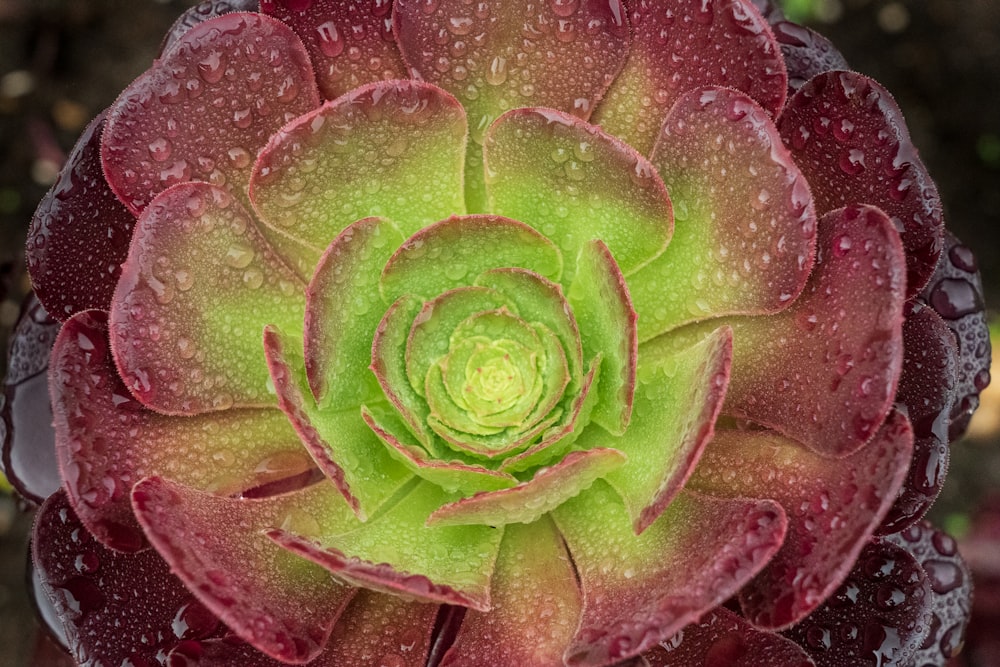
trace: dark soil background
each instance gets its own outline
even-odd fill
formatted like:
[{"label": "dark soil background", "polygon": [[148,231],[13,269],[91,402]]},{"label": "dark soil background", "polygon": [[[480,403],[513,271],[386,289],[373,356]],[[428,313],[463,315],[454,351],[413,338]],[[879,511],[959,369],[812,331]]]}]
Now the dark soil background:
[{"label": "dark soil background", "polygon": [[[912,136],[941,191],[950,228],[977,252],[986,287],[987,304],[1000,311],[1000,248],[995,230],[1000,226],[1000,0],[814,0],[813,24],[837,44],[855,69],[878,79],[895,95],[908,120]],[[34,207],[53,180],[66,154],[89,119],[113,101],[119,91],[148,65],[157,52],[162,34],[189,2],[178,0],[0,0],[0,351],[17,316],[20,300],[28,287],[22,251],[25,233]],[[24,590],[25,549],[30,516],[19,511],[11,500],[0,495],[0,664],[11,667],[59,665],[53,654],[39,651],[39,633]],[[978,511],[1000,491],[1000,406],[990,402],[977,418],[971,437],[953,448],[952,471],[933,517],[959,535],[974,529]],[[976,612],[987,630],[1000,615],[1000,601],[986,575],[1000,576],[1000,551],[970,558],[983,575]],[[990,651],[975,650],[975,632],[961,664],[988,667],[1000,666]],[[969,542],[969,556],[983,553],[982,545]]]}]

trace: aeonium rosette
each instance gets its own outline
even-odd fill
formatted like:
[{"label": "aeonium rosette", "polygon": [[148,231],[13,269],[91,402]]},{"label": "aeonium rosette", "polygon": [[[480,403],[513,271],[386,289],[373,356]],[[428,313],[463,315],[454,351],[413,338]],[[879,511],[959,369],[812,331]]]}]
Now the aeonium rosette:
[{"label": "aeonium rosette", "polygon": [[200,4],[175,26],[159,59],[88,129],[33,224],[28,253],[36,293],[62,325],[49,362],[56,451],[63,487],[40,511],[33,544],[36,565],[80,663],[395,665],[606,665],[629,659],[676,666],[730,655],[730,664],[855,664],[871,659],[936,663],[956,650],[968,593],[961,563],[943,535],[917,521],[936,495],[947,454],[948,426],[966,420],[982,387],[981,310],[971,253],[944,235],[939,202],[892,99],[876,82],[850,71],[822,38],[747,0],[487,2],[285,2]]}]

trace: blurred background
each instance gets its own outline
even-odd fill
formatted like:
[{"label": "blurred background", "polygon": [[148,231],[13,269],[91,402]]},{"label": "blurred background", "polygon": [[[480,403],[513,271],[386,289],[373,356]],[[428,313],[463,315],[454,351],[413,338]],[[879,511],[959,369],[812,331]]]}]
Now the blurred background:
[{"label": "blurred background", "polygon": [[[907,119],[912,137],[940,190],[949,227],[978,254],[988,306],[1000,313],[1000,50],[1000,0],[786,0],[786,12],[830,37],[856,70],[879,80],[894,94]],[[55,178],[66,155],[86,123],[153,60],[164,32],[190,1],[179,0],[0,0],[0,351],[6,350],[6,340],[28,286],[23,257],[24,237],[35,206]],[[931,518],[961,539],[966,556],[976,572],[977,591],[974,620],[960,666],[1000,667],[1000,640],[992,636],[1000,622],[1000,383],[988,392],[966,439],[953,447],[950,475]],[[47,646],[32,612],[25,585],[26,546],[31,517],[9,496],[0,492],[0,665],[12,667],[54,667],[62,663]],[[0,361],[0,377],[5,372],[6,354]]]}]

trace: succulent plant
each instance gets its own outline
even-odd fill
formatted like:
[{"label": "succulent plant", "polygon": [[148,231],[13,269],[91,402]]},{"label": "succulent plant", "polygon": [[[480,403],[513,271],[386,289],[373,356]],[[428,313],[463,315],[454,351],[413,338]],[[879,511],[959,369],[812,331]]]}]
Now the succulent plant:
[{"label": "succulent plant", "polygon": [[[788,21],[772,3],[746,0],[418,0],[266,0],[260,3],[216,0],[188,10],[168,35],[160,58],[88,127],[33,222],[27,252],[36,297],[15,335],[5,417],[5,466],[23,495],[43,500],[32,545],[36,575],[62,623],[74,658],[84,665],[779,665],[940,664],[958,650],[968,608],[969,577],[949,538],[920,520],[941,487],[950,440],[960,436],[988,379],[989,350],[974,256],[944,230],[941,203],[889,93],[854,71],[822,36]],[[32,378],[47,366],[56,466],[27,462],[32,419],[49,408]]]}]

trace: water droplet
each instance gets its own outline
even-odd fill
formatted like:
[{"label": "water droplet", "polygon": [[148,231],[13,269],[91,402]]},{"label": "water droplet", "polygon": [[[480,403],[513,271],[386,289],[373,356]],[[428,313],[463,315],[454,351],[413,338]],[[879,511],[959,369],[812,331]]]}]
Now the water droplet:
[{"label": "water droplet", "polygon": [[963,279],[945,278],[938,283],[933,289],[930,296],[931,306],[944,318],[950,320],[956,320],[964,316],[978,312],[983,308],[978,291],[969,281]]},{"label": "water droplet", "polygon": [[452,17],[447,20],[446,26],[449,32],[455,35],[462,36],[468,35],[472,30],[474,23],[472,18],[468,17]]},{"label": "water droplet", "polygon": [[339,33],[338,29],[333,21],[326,21],[315,28],[318,35],[320,47],[324,55],[332,58],[338,56],[343,52],[345,44]]},{"label": "water droplet", "polygon": [[243,148],[239,147],[230,148],[227,154],[228,158],[233,166],[239,168],[245,168],[250,164],[251,158],[250,153]]},{"label": "water droplet", "polygon": [[239,244],[234,244],[228,248],[225,258],[225,261],[228,266],[239,269],[246,268],[253,260],[255,256],[254,250],[247,245]]},{"label": "water droplet", "polygon": [[550,7],[555,15],[562,18],[567,18],[573,15],[579,8],[579,0],[550,0]]},{"label": "water droplet", "polygon": [[839,159],[839,165],[842,171],[849,175],[856,175],[862,172],[866,168],[865,159],[865,155],[863,151],[859,149],[848,149],[842,153]]},{"label": "water droplet", "polygon": [[487,83],[494,86],[499,86],[506,82],[507,78],[507,59],[501,56],[495,56],[491,62],[485,76]]},{"label": "water droplet", "polygon": [[252,124],[253,120],[251,109],[247,106],[246,108],[240,109],[233,112],[233,116],[232,118],[234,126],[240,129],[246,129]]},{"label": "water droplet", "polygon": [[223,58],[222,53],[218,51],[214,51],[199,62],[197,66],[198,74],[206,83],[213,84],[220,81],[224,73],[225,64]]},{"label": "water droplet", "polygon": [[149,153],[152,159],[157,162],[164,162],[172,155],[172,143],[167,139],[162,137],[152,141],[148,146]]}]

